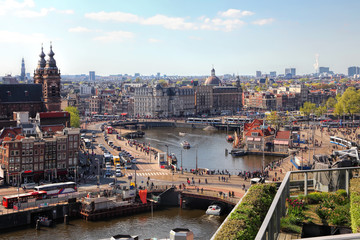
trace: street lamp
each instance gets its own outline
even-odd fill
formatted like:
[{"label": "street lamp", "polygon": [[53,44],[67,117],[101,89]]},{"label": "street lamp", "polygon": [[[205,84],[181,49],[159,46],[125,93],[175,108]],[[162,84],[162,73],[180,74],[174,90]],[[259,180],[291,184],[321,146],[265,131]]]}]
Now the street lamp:
[{"label": "street lamp", "polygon": [[95,158],[95,161],[97,161],[98,167],[98,179],[97,177],[98,182],[97,183],[99,191],[100,193],[100,160],[97,158]]},{"label": "street lamp", "polygon": [[169,163],[168,160],[168,145],[165,145],[167,149],[166,156],[166,162]]}]

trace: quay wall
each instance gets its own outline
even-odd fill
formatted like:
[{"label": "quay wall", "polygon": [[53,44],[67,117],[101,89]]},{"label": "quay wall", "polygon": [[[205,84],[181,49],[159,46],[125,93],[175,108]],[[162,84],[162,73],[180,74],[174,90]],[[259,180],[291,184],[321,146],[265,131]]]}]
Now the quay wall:
[{"label": "quay wall", "polygon": [[53,220],[63,219],[65,215],[72,217],[77,217],[79,211],[80,203],[66,203],[58,205],[38,208],[27,210],[21,211],[5,214],[0,215],[0,230],[8,229],[12,229],[23,226],[30,225],[35,223],[35,218],[38,216],[46,216]]}]

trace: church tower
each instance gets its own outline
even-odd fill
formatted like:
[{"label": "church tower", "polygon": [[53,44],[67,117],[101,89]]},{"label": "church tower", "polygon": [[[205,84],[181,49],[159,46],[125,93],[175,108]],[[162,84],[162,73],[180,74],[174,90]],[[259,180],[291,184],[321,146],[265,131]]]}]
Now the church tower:
[{"label": "church tower", "polygon": [[[52,45],[50,45],[50,51],[48,55],[49,57],[44,68],[42,76],[43,91],[43,95],[45,107],[47,111],[60,111],[61,109],[60,85],[60,80],[61,80],[59,68],[58,70],[55,59],[53,58],[55,54],[52,50]],[[40,55],[41,58],[39,62],[40,67],[42,66],[43,62],[41,62],[43,58],[42,57],[43,51]]]},{"label": "church tower", "polygon": [[43,76],[45,65],[46,67],[45,55],[43,51],[43,47],[41,47],[41,53],[39,54],[40,60],[38,61],[38,65],[35,71],[34,72],[34,83],[37,84],[43,84]]},{"label": "church tower", "polygon": [[24,83],[25,79],[25,67],[24,58],[22,58],[21,70],[21,74],[20,77],[21,81],[23,81]]}]

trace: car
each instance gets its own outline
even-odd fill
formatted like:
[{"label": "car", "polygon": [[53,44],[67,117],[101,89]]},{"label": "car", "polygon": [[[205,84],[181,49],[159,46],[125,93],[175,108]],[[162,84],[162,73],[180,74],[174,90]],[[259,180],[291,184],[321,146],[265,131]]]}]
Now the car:
[{"label": "car", "polygon": [[120,169],[116,169],[116,171],[115,176],[118,177],[122,177],[122,173]]}]

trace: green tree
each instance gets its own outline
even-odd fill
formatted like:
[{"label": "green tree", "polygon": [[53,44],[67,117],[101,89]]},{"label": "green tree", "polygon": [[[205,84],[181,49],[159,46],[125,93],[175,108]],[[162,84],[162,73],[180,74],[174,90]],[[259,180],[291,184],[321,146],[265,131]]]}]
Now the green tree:
[{"label": "green tree", "polygon": [[80,119],[79,112],[77,108],[72,106],[69,106],[64,110],[70,113],[70,123],[71,127],[75,127],[76,128],[80,127]]},{"label": "green tree", "polygon": [[303,107],[300,108],[300,112],[304,115],[308,117],[311,115],[309,114],[313,114],[316,108],[316,107],[315,103],[307,102],[305,102],[303,106]]},{"label": "green tree", "polygon": [[353,115],[360,112],[360,94],[354,87],[350,87],[346,89],[346,91],[340,97],[338,94],[337,98],[338,102],[335,106],[335,114],[339,116],[347,114],[351,116],[355,116]]},{"label": "green tree", "polygon": [[270,123],[270,125],[274,127],[276,131],[278,131],[282,125],[283,124],[283,120],[281,116],[278,115],[276,111],[271,111],[269,115],[266,116],[266,122]]},{"label": "green tree", "polygon": [[319,107],[315,109],[315,114],[317,117],[321,117],[323,115],[327,112],[327,110],[326,106],[319,106]]},{"label": "green tree", "polygon": [[337,100],[331,97],[326,101],[325,107],[326,106],[328,109],[333,108],[334,108],[337,102],[335,101]]}]

